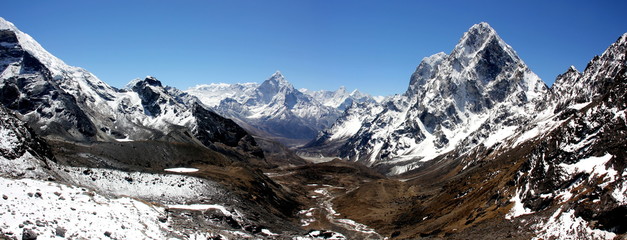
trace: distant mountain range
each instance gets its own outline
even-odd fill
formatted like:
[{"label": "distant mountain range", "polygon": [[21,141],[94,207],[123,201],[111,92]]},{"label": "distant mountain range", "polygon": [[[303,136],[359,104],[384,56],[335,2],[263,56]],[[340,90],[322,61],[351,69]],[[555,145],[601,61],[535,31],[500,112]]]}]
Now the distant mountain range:
[{"label": "distant mountain range", "polygon": [[260,84],[253,83],[233,84],[217,84],[201,85],[191,88],[185,92],[197,97],[205,104],[222,115],[233,119],[249,130],[252,134],[274,139],[289,146],[299,146],[309,141],[316,136],[318,132],[332,125],[338,117],[346,108],[354,103],[377,102],[374,98],[369,95],[361,93],[356,90],[351,93],[346,92],[346,88],[341,88],[335,91],[311,91],[295,89],[278,70],[269,78]]},{"label": "distant mountain range", "polygon": [[341,88],[335,91],[296,90],[279,71],[261,83],[221,84],[200,85],[183,91],[165,85],[154,77],[134,79],[123,90],[111,87],[83,68],[69,66],[45,50],[34,39],[0,17],[0,239],[35,239],[40,236],[60,238],[175,239],[470,239],[620,239],[627,236],[626,150],[627,142],[627,34],[623,35],[602,54],[593,58],[582,73],[573,67],[557,77],[552,87],[546,86],[488,23],[473,24],[450,53],[438,53],[423,59],[410,79],[407,92],[383,98]]}]

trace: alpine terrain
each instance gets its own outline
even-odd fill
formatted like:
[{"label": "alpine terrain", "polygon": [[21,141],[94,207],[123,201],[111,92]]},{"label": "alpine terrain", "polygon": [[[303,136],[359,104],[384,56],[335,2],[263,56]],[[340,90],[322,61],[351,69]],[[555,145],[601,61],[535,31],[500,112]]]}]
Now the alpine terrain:
[{"label": "alpine terrain", "polygon": [[108,85],[86,70],[65,64],[8,21],[0,19],[0,239],[456,239],[627,239],[627,171],[626,152],[627,32],[598,56],[594,56],[582,73],[573,67],[557,77],[552,87],[547,86],[487,22],[472,25],[449,54],[441,52],[423,59],[412,75],[405,93],[383,98],[341,88],[334,91],[297,89],[278,71],[261,83],[199,85],[184,91],[165,85],[154,77],[137,78],[120,89]]}]

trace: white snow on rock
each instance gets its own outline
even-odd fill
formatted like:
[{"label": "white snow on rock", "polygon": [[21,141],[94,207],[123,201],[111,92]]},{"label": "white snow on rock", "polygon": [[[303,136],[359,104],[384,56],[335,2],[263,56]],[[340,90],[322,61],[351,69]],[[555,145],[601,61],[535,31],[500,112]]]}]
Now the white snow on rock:
[{"label": "white snow on rock", "polygon": [[19,145],[19,141],[14,131],[10,129],[6,129],[2,128],[1,130],[0,128],[0,150],[7,151],[13,150],[13,149]]},{"label": "white snow on rock", "polygon": [[569,176],[573,176],[576,174],[584,172],[592,175],[596,175],[601,176],[606,174],[605,178],[612,180],[617,179],[618,173],[616,170],[606,167],[607,162],[612,159],[613,155],[609,154],[605,154],[605,155],[598,157],[593,156],[579,160],[577,163],[571,164],[565,164],[563,163],[559,165],[565,172]]},{"label": "white snow on rock", "polygon": [[571,209],[565,212],[560,208],[545,222],[534,226],[538,235],[533,238],[534,240],[547,239],[614,239],[617,235],[611,232],[590,228],[588,222],[580,217],[575,216],[575,210]]},{"label": "white snow on rock", "polygon": [[180,209],[193,210],[202,211],[211,209],[215,209],[220,211],[226,216],[230,216],[232,215],[224,206],[215,204],[191,204],[189,205],[167,205],[168,208],[175,209]]},{"label": "white snow on rock", "polygon": [[0,193],[8,199],[0,199],[0,229],[5,234],[9,233],[21,240],[23,230],[20,225],[33,231],[42,239],[71,239],[75,238],[102,239],[108,234],[111,238],[122,239],[165,239],[168,227],[166,223],[162,223],[157,219],[165,213],[164,208],[146,203],[126,197],[115,199],[110,199],[86,189],[50,182],[28,179],[17,180],[0,177]]},{"label": "white snow on rock", "polygon": [[58,170],[59,175],[67,181],[75,185],[86,187],[101,192],[111,194],[117,196],[128,196],[170,204],[181,204],[208,196],[226,194],[224,190],[216,183],[208,180],[185,175],[173,174],[162,174],[139,172],[130,172],[108,169],[76,167],[67,167],[55,166]]},{"label": "white snow on rock", "polygon": [[245,96],[250,96],[259,85],[260,84],[254,83],[228,84],[224,83],[212,83],[208,84],[198,85],[194,87],[189,88],[186,92],[199,98],[201,102],[208,106],[213,107],[217,107],[223,99],[230,98],[234,99],[238,99]]},{"label": "white snow on rock", "polygon": [[581,103],[572,105],[568,107],[570,109],[579,110],[585,107],[591,103],[592,102],[584,102],[586,103]]},{"label": "white snow on rock", "polygon": [[494,145],[511,136],[516,132],[514,131],[518,128],[515,126],[507,126],[498,130],[491,135],[485,140],[483,144],[488,148]]},{"label": "white snow on rock", "polygon": [[[619,203],[623,205],[627,205],[627,183],[623,180],[618,187],[617,185],[615,189],[611,194],[611,196]],[[621,177],[623,179],[627,179],[627,170],[624,170]]]},{"label": "white snow on rock", "polygon": [[347,138],[354,135],[358,132],[362,125],[362,119],[356,116],[351,116],[351,117],[343,123],[345,124],[336,130],[338,131],[334,131],[329,140],[334,140],[338,139]]},{"label": "white snow on rock", "polygon": [[45,179],[50,175],[41,168],[45,164],[35,157],[29,152],[25,152],[22,156],[14,159],[8,159],[4,157],[0,156],[0,176],[11,177],[17,177],[39,179]]},{"label": "white snow on rock", "polygon": [[530,209],[525,208],[522,202],[521,201],[520,194],[521,194],[519,190],[517,190],[517,191],[514,195],[510,201],[514,204],[510,211],[506,216],[505,218],[509,220],[520,216],[523,215],[533,213]]}]

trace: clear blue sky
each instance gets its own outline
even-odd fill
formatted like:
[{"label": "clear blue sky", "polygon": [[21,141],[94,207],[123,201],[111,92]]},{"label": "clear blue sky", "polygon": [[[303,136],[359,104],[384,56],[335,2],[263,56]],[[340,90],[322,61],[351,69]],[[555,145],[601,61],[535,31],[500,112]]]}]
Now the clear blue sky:
[{"label": "clear blue sky", "polygon": [[198,84],[221,82],[262,82],[278,69],[298,88],[321,89],[335,89],[342,85],[350,89],[356,88],[375,95],[386,95],[405,92],[411,74],[422,58],[441,51],[449,53],[465,31],[476,22],[487,21],[514,48],[525,62],[549,85],[572,64],[582,71],[592,57],[601,53],[622,34],[627,32],[627,1],[345,1],[320,0],[252,1],[229,0],[215,1],[162,1],[158,0],[132,1],[42,1],[5,1],[1,4],[0,15],[37,40],[49,51],[69,64],[85,68],[112,86],[121,87],[134,78],[150,75],[157,77],[165,84],[185,89]]}]

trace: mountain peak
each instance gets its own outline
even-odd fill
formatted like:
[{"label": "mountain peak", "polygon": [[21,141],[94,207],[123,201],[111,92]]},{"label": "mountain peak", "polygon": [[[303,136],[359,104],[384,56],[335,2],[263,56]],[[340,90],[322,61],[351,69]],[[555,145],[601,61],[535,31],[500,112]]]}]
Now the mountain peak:
[{"label": "mountain peak", "polygon": [[495,30],[486,22],[479,22],[481,23],[474,24],[469,30],[469,32],[477,31],[482,32],[495,32]]},{"label": "mountain peak", "polygon": [[262,85],[266,83],[268,83],[276,86],[277,87],[282,86],[286,86],[292,88],[293,88],[291,84],[292,83],[289,83],[281,72],[277,70],[277,71],[268,78]]},{"label": "mountain peak", "polygon": [[523,63],[522,61],[515,51],[508,44],[504,42],[493,28],[488,24],[484,22],[474,25],[466,32],[464,34],[450,55],[456,62],[455,70],[460,70],[471,65],[471,62],[481,61],[482,60],[494,63],[500,62],[508,58],[513,63]]},{"label": "mountain peak", "polygon": [[0,29],[3,29],[16,30],[16,27],[10,22],[1,17],[0,18]]},{"label": "mountain peak", "polygon": [[162,87],[162,85],[160,81],[154,77],[152,76],[147,76],[143,79],[139,78],[137,78],[129,82],[129,83],[124,87],[128,89],[132,89],[136,86],[145,83],[145,85],[157,86]]},{"label": "mountain peak", "polygon": [[272,80],[280,82],[286,82],[285,78],[281,72],[277,70],[274,74],[272,74],[270,78],[267,80]]},{"label": "mountain peak", "polygon": [[580,72],[574,67],[576,66],[571,65],[567,71],[568,72]]},{"label": "mountain peak", "polygon": [[470,41],[470,43],[475,42],[479,43],[483,43],[487,42],[491,40],[495,37],[499,40],[501,40],[497,33],[489,24],[485,22],[481,22],[470,27],[468,31],[464,35],[460,41],[460,42],[466,42]]},{"label": "mountain peak", "polygon": [[57,77],[61,78],[64,74],[70,67],[62,61],[48,52],[36,41],[29,35],[21,31],[12,23],[0,17],[0,31],[5,31],[7,30],[13,32],[18,41],[19,45],[27,52],[36,58],[51,70],[55,78]]},{"label": "mountain peak", "polygon": [[472,26],[464,34],[455,47],[451,55],[458,57],[466,58],[470,58],[480,51],[487,47],[492,47],[497,46],[505,51],[513,57],[518,58],[514,50],[502,40],[496,32],[489,24],[485,22],[481,22]]},{"label": "mountain peak", "polygon": [[153,86],[157,86],[162,87],[162,85],[160,81],[156,78],[152,76],[148,76],[142,81],[145,82],[149,85]]}]

